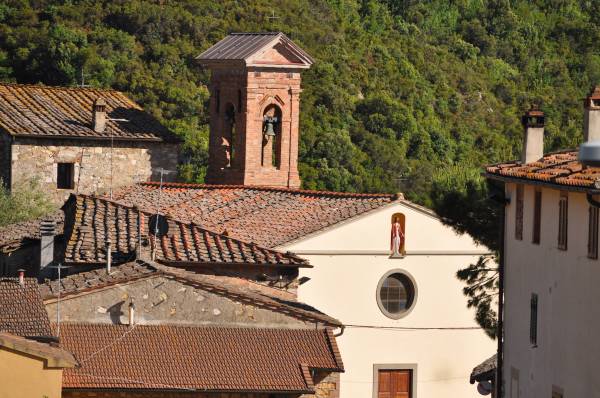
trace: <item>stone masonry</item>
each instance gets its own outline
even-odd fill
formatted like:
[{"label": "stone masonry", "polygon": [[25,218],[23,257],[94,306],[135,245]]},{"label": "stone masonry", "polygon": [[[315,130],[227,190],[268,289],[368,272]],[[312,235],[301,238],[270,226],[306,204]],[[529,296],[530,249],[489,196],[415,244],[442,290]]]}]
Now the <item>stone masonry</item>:
[{"label": "stone masonry", "polygon": [[[10,183],[12,187],[33,178],[37,179],[43,190],[51,194],[54,201],[61,204],[72,192],[91,194],[109,192],[111,185],[115,188],[143,181],[157,181],[160,177],[160,168],[176,171],[178,162],[178,144],[157,142],[131,142],[115,141],[111,147],[110,141],[101,141],[30,138],[16,138],[11,146]],[[57,189],[57,163],[74,163],[74,189]],[[165,175],[165,181],[173,180],[175,173]]]}]

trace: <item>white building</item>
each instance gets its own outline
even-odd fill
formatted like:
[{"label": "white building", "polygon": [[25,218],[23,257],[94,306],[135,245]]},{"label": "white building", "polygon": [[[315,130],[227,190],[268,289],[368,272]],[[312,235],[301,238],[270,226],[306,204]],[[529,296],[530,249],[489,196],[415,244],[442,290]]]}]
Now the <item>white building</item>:
[{"label": "white building", "polygon": [[[433,212],[401,199],[380,208],[279,247],[309,259],[314,268],[301,272],[311,280],[299,287],[299,299],[318,308],[342,321],[347,327],[337,339],[347,371],[341,375],[341,398],[384,397],[430,398],[447,397],[475,397],[480,396],[468,381],[473,366],[495,351],[495,343],[478,326],[474,320],[474,311],[467,309],[465,297],[462,293],[463,284],[455,277],[456,271],[476,261],[482,255],[489,253],[486,248],[476,245],[468,235],[459,236],[449,227],[442,224]],[[393,215],[403,213],[405,220],[405,257],[390,257],[390,232]],[[390,377],[399,382],[387,384]],[[395,291],[400,302],[394,304]],[[436,328],[473,328],[441,330]],[[387,292],[388,300],[381,296]]]},{"label": "white building", "polygon": [[[600,311],[594,302],[600,297],[598,286],[600,279],[598,252],[598,208],[589,202],[585,196],[600,194],[596,186],[600,173],[600,168],[582,168],[575,150],[542,155],[544,114],[528,112],[525,118],[525,147],[523,160],[487,167],[487,178],[504,181],[508,202],[505,213],[504,320],[504,334],[502,375],[504,396],[508,398],[547,397],[600,397],[600,379],[595,375],[596,363],[600,356],[600,344],[595,326],[600,318]],[[600,108],[596,106],[600,93],[598,89],[586,99],[584,141],[600,139],[600,125],[593,123],[600,114]]]}]

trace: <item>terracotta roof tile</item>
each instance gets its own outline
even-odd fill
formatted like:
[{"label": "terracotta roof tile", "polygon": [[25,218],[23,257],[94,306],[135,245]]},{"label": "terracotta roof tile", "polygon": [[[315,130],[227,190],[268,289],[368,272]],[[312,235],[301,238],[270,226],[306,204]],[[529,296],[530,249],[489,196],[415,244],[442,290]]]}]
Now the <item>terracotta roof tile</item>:
[{"label": "terracotta roof tile", "polygon": [[470,383],[473,384],[477,381],[490,380],[495,378],[495,373],[497,365],[497,354],[495,354],[475,367],[472,372],[470,376]]},{"label": "terracotta roof tile", "polygon": [[[178,141],[179,139],[150,115],[144,112],[140,106],[118,91],[92,88],[78,88],[0,83],[0,127],[10,135],[38,137],[106,139],[112,137],[117,140],[133,140]],[[106,100],[108,117],[118,119],[126,119],[129,121],[108,121],[104,132],[96,132],[92,127],[92,104],[98,97]]]},{"label": "terracotta roof tile", "polygon": [[90,389],[107,388],[130,389],[184,389],[210,391],[312,392],[314,387],[308,384],[302,369],[302,364],[311,369],[343,370],[342,365],[336,361],[332,351],[330,338],[325,330],[273,329],[177,326],[167,325],[139,325],[132,328],[128,326],[103,324],[75,324],[63,323],[61,327],[61,346],[73,353],[81,366],[63,371],[63,389]]},{"label": "terracotta roof tile", "polygon": [[544,155],[540,160],[526,164],[517,161],[503,163],[487,166],[485,171],[490,178],[501,178],[525,180],[581,189],[595,189],[594,184],[600,177],[600,167],[590,167],[584,168],[578,160],[578,151],[564,151]]},{"label": "terracotta roof tile", "polygon": [[106,243],[109,238],[112,246],[112,258],[115,263],[130,261],[135,258],[138,245],[138,217],[140,217],[143,250],[156,251],[156,259],[171,264],[180,263],[249,264],[264,265],[309,266],[307,261],[291,253],[282,253],[215,233],[194,224],[188,224],[166,217],[160,217],[159,232],[155,237],[154,230],[156,215],[101,198],[83,195],[73,195],[65,207],[68,223],[66,242],[65,261],[69,263],[104,263],[106,259]]},{"label": "terracotta roof tile", "polygon": [[8,225],[4,227],[0,228],[0,249],[7,250],[19,247],[30,240],[35,240],[40,238],[40,226],[42,221],[49,220],[56,222],[55,234],[62,234],[63,228],[64,215],[62,211],[58,211],[54,213],[37,219]]},{"label": "terracotta roof tile", "polygon": [[47,337],[52,336],[49,319],[42,300],[36,278],[25,278],[24,286],[20,285],[18,278],[0,278],[0,332],[5,332],[25,337]]},{"label": "terracotta roof tile", "polygon": [[113,195],[116,201],[129,206],[137,205],[146,211],[157,212],[157,203],[160,203],[160,212],[182,221],[191,222],[213,231],[225,233],[230,236],[267,247],[275,247],[318,231],[391,203],[400,198],[395,194],[364,194],[303,190],[280,188],[228,185],[213,185],[164,183],[159,202],[159,184],[145,183],[123,188]]}]

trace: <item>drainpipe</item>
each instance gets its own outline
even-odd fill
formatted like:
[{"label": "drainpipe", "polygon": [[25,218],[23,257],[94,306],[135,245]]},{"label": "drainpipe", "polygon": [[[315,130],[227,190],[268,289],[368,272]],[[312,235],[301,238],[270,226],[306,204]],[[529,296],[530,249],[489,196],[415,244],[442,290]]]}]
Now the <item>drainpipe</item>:
[{"label": "drainpipe", "polygon": [[505,198],[501,207],[501,222],[499,248],[499,262],[498,266],[499,272],[499,284],[498,307],[497,342],[497,355],[496,386],[496,398],[503,398],[503,351],[504,335],[503,331],[504,305],[504,294],[505,268],[505,229],[506,225],[505,221],[506,213],[506,207],[509,203],[509,200]]},{"label": "drainpipe", "polygon": [[107,239],[106,244],[106,271],[109,276],[111,272],[112,258],[112,243],[110,239]]}]

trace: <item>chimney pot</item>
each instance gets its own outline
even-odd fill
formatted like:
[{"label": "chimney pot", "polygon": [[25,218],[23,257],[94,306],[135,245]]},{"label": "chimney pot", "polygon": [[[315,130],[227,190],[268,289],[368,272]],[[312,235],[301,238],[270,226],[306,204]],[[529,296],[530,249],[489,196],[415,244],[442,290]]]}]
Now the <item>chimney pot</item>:
[{"label": "chimney pot", "polygon": [[24,278],[25,274],[25,270],[23,269],[18,269],[19,281],[20,286],[22,286],[23,287],[25,283]]},{"label": "chimney pot", "polygon": [[106,268],[107,274],[111,274],[112,258],[112,243],[110,239],[107,239],[106,244]]},{"label": "chimney pot", "polygon": [[104,132],[106,125],[106,101],[102,98],[97,98],[94,102],[92,112],[92,123],[94,131],[99,133]]},{"label": "chimney pot", "polygon": [[543,157],[545,115],[536,105],[532,105],[522,118],[522,123],[525,128],[521,163],[530,163],[538,160]]},{"label": "chimney pot", "polygon": [[132,327],[135,325],[135,306],[133,298],[132,298],[129,304],[129,326]]},{"label": "chimney pot", "polygon": [[600,139],[600,86],[595,86],[584,101],[584,142],[587,142]]},{"label": "chimney pot", "polygon": [[55,225],[54,220],[43,220],[40,225],[40,233],[41,237],[40,242],[40,277],[46,277],[50,276],[50,267],[54,261],[54,247]]}]

